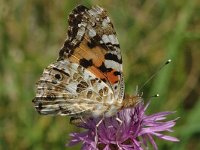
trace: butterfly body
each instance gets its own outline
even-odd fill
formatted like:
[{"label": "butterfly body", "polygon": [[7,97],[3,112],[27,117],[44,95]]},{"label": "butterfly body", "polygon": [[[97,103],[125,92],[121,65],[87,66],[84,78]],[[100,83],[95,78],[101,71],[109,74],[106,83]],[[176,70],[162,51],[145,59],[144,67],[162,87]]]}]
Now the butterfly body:
[{"label": "butterfly body", "polygon": [[93,117],[104,116],[108,117],[113,115],[122,108],[133,107],[142,99],[138,96],[130,97],[125,96],[124,91],[124,84],[122,66],[122,60],[119,43],[112,23],[105,10],[98,6],[89,9],[84,6],[80,5],[73,10],[69,17],[68,37],[60,51],[57,61],[49,65],[44,71],[37,84],[36,96],[33,101],[36,109],[40,114],[47,115],[53,114],[54,115],[64,115],[86,117]]}]

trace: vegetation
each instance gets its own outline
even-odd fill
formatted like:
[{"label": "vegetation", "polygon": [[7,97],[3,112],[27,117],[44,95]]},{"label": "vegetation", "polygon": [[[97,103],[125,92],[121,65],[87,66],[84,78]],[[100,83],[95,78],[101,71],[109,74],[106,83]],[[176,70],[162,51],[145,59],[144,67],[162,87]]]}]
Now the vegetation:
[{"label": "vegetation", "polygon": [[[90,7],[97,4],[105,8],[113,21],[121,46],[123,58],[124,70],[126,86],[126,92],[130,94],[135,92],[137,84],[140,88],[144,82],[168,59],[172,59],[172,63],[164,68],[152,81],[143,88],[144,97],[147,102],[150,96],[159,93],[160,97],[155,99],[149,107],[149,113],[168,110],[177,112],[171,118],[180,117],[172,135],[178,137],[181,141],[178,143],[173,143],[160,140],[156,140],[161,150],[186,150],[191,149],[196,150],[200,149],[200,108],[200,29],[200,1],[196,0],[105,0],[98,1],[96,0],[75,1],[35,0],[2,0],[0,3],[0,149],[22,150],[29,149],[35,149],[39,150],[48,149],[72,149],[63,147],[69,138],[68,134],[81,129],[69,124],[69,117],[53,116],[40,116],[36,112],[31,101],[35,95],[34,87],[42,72],[44,67],[57,59],[59,50],[63,43],[66,37],[67,27],[67,17],[72,9],[79,4],[83,4]],[[73,149],[81,149],[79,147],[73,147]]]}]

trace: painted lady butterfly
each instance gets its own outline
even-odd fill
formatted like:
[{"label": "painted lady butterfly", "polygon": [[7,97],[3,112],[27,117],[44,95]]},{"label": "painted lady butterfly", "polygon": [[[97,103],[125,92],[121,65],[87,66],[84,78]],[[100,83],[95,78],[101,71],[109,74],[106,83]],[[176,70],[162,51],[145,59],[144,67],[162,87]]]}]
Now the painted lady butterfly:
[{"label": "painted lady butterfly", "polygon": [[82,118],[103,116],[108,117],[113,115],[121,109],[135,106],[135,105],[141,101],[141,97],[137,95],[135,96],[129,96],[124,94],[124,84],[122,66],[122,58],[118,41],[113,25],[105,10],[98,6],[93,7],[90,9],[81,5],[75,8],[69,16],[69,20],[68,37],[60,51],[57,61],[49,65],[44,71],[37,84],[37,91],[36,96],[33,101],[36,109],[40,114],[47,115],[53,114],[58,115],[68,115],[72,117],[77,117]]}]

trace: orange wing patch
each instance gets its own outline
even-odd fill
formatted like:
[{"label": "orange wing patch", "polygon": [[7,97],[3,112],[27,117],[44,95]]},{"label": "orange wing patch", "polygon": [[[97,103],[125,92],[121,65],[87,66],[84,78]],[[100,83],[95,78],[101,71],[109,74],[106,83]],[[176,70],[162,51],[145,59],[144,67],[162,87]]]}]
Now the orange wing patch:
[{"label": "orange wing patch", "polygon": [[76,48],[73,53],[68,59],[72,62],[74,63],[78,63],[89,70],[91,72],[98,78],[100,78],[105,82],[109,82],[112,84],[113,84],[119,81],[119,78],[116,73],[117,71],[111,68],[106,68],[104,64],[105,60],[105,58],[104,57],[107,52],[105,49],[100,46],[96,46],[92,48],[89,47],[88,44],[89,41],[87,36],[85,36],[83,40],[80,44],[79,47]]}]

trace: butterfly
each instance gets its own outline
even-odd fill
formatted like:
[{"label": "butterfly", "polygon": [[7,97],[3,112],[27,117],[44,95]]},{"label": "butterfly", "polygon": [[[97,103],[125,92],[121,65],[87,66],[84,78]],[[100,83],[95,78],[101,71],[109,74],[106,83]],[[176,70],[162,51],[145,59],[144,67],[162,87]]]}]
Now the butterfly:
[{"label": "butterfly", "polygon": [[68,21],[69,25],[68,30],[68,36],[63,46],[60,50],[58,59],[45,68],[42,75],[36,85],[37,90],[36,95],[33,101],[36,110],[43,115],[67,115],[76,118],[98,117],[103,116],[108,117],[112,116],[122,109],[136,106],[141,101],[141,97],[137,95],[133,96],[129,96],[124,93],[125,88],[123,74],[122,63],[122,59],[120,47],[113,25],[105,10],[99,6],[95,6],[90,9],[82,5],[79,5],[70,13]]}]

